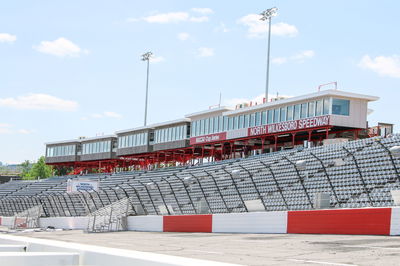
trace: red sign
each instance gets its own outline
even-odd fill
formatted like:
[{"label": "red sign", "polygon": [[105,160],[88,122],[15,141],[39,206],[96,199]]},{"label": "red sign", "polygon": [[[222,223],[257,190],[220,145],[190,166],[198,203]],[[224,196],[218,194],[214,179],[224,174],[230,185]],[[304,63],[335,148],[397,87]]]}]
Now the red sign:
[{"label": "red sign", "polygon": [[192,145],[196,144],[200,144],[214,142],[219,141],[226,140],[226,132],[220,132],[222,133],[211,134],[202,136],[194,137],[190,138],[190,144]]},{"label": "red sign", "polygon": [[324,126],[328,126],[330,121],[330,115],[325,115],[327,116],[322,116],[291,121],[282,122],[273,124],[254,127],[248,129],[248,136],[262,135],[267,134],[277,133],[281,132],[298,130]]}]

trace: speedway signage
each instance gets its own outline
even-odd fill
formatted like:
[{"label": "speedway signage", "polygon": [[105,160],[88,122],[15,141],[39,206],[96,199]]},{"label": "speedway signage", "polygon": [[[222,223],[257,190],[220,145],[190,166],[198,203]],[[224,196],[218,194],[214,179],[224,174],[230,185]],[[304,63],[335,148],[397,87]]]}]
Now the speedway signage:
[{"label": "speedway signage", "polygon": [[226,132],[220,132],[222,133],[211,134],[202,136],[194,137],[190,138],[190,143],[191,145],[207,143],[215,142],[219,141],[226,140]]},{"label": "speedway signage", "polygon": [[330,118],[329,114],[324,116],[320,116],[316,117],[284,122],[267,125],[260,126],[254,127],[248,129],[248,136],[253,136],[260,135],[271,134],[289,131],[292,131],[317,127],[329,126]]},{"label": "speedway signage", "polygon": [[190,138],[190,145],[203,144],[217,142],[230,139],[243,138],[261,135],[273,134],[307,129],[322,127],[330,125],[330,118],[329,114],[324,116],[321,116],[290,121],[282,122],[278,123],[247,128],[218,133],[195,137]]}]

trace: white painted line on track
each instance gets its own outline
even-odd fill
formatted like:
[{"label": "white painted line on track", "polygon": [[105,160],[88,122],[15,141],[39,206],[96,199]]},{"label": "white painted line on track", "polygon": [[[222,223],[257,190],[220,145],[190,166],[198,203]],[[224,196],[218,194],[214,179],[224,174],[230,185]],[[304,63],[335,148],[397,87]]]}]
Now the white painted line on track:
[{"label": "white painted line on track", "polygon": [[321,261],[306,260],[296,259],[288,259],[288,261],[298,262],[311,263],[316,264],[329,265],[346,266],[357,266],[354,264],[349,264],[337,263]]}]

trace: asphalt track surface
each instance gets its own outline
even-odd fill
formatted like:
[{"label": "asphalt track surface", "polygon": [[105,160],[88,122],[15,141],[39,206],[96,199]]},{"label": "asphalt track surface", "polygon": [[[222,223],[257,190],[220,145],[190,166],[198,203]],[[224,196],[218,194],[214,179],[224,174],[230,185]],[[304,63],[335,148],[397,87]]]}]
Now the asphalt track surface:
[{"label": "asphalt track surface", "polygon": [[227,234],[205,233],[166,233],[142,232],[85,233],[81,231],[75,230],[71,231],[41,232],[18,233],[17,235],[94,245],[164,254],[247,265],[400,265],[400,237],[388,236],[325,235],[275,234]]}]

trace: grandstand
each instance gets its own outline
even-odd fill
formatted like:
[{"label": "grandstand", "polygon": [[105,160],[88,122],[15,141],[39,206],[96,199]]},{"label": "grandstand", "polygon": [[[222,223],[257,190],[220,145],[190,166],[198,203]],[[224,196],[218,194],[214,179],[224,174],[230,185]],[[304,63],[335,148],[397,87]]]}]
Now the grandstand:
[{"label": "grandstand", "polygon": [[[330,90],[299,97],[230,110],[224,107],[189,115],[182,119],[139,128],[120,131],[113,135],[50,143],[46,145],[46,159],[49,164],[75,167],[75,174],[34,181],[11,181],[0,185],[0,217],[12,217],[11,227],[15,228],[36,225],[41,217],[87,218],[86,231],[95,232],[126,230],[128,225],[127,217],[143,217],[223,215],[257,212],[285,217],[287,212],[322,209],[341,209],[382,208],[394,206],[398,203],[397,194],[400,189],[400,135],[392,134],[392,125],[384,124],[382,128],[369,129],[366,122],[368,102],[378,98],[375,97]],[[84,174],[85,170],[96,168],[100,173]],[[221,122],[221,126],[209,128]]]},{"label": "grandstand", "polygon": [[[8,231],[36,235],[27,228],[76,229],[84,231],[52,233],[45,238],[71,238],[75,243],[73,248],[67,243],[5,235],[0,236],[0,249],[19,251],[42,266],[43,259],[61,260],[61,265],[89,264],[94,265],[131,265],[137,262],[156,265],[198,265],[189,259],[171,257],[168,264],[162,254],[159,259],[153,254],[139,254],[108,247],[129,247],[139,235],[118,235],[118,241],[109,241],[113,236],[93,237],[86,233],[125,231],[168,232],[303,234],[400,235],[400,187],[400,134],[393,134],[393,125],[380,123],[377,127],[367,127],[368,102],[378,99],[375,97],[330,90],[256,105],[240,106],[235,109],[221,107],[188,115],[184,118],[139,128],[118,131],[113,135],[46,143],[46,162],[55,167],[71,167],[72,172],[67,175],[29,181],[13,180],[0,185],[0,228],[6,226]],[[214,251],[193,249],[197,244],[213,248],[215,243],[191,243],[188,253],[213,254],[212,260],[252,262],[260,257],[249,251],[237,252],[237,245],[253,247],[247,239],[234,239],[228,234],[229,241],[213,239],[222,246],[231,241],[240,241],[225,254],[238,253],[234,259]],[[278,264],[297,263],[325,263],[308,259],[286,258],[287,247],[293,244],[291,239],[286,242],[280,238],[285,256],[279,255]],[[16,261],[24,258],[18,252],[1,253],[3,260]],[[174,240],[169,239],[160,245],[169,249]],[[181,242],[186,236],[172,235],[175,241]],[[162,253],[160,247],[152,243],[152,250]],[[210,261],[195,261],[200,265],[212,265]],[[147,232],[143,238],[153,240],[154,236]],[[87,242],[106,247],[79,245]],[[176,244],[181,257],[181,245]],[[343,250],[353,246],[341,245]],[[393,247],[377,247],[383,250]],[[305,240],[298,247],[303,247]],[[66,263],[67,259],[75,262]]]}]

